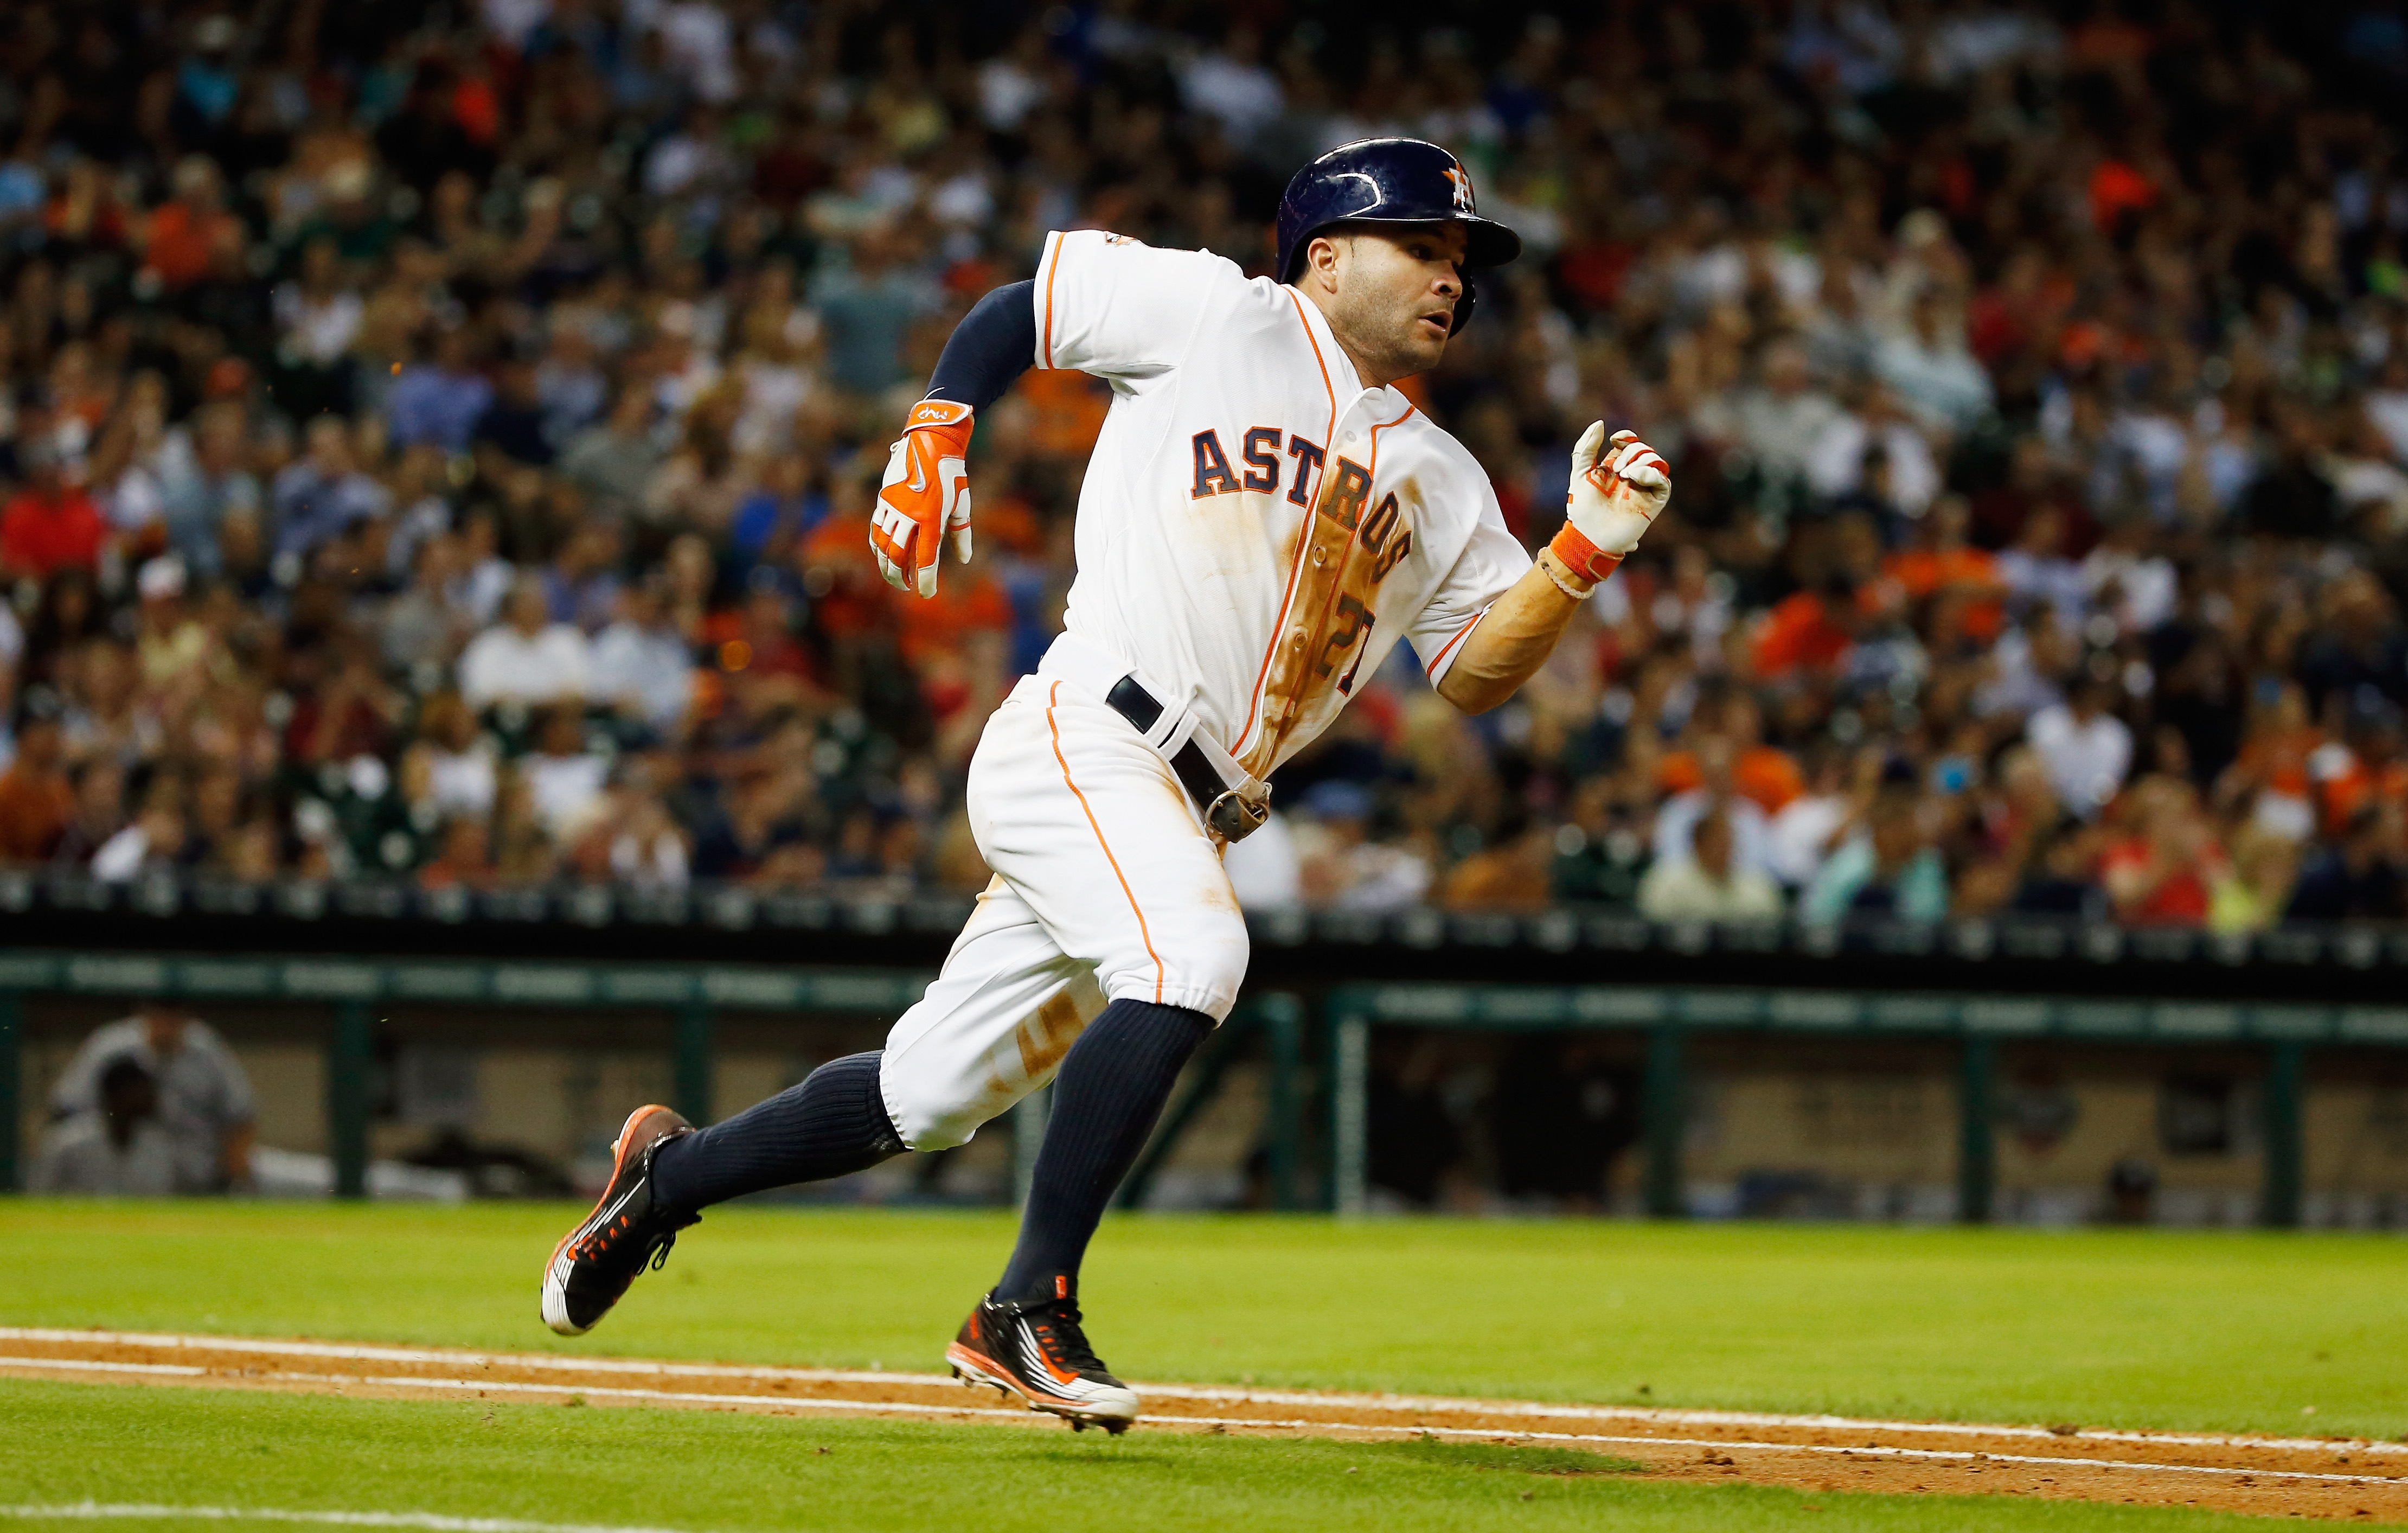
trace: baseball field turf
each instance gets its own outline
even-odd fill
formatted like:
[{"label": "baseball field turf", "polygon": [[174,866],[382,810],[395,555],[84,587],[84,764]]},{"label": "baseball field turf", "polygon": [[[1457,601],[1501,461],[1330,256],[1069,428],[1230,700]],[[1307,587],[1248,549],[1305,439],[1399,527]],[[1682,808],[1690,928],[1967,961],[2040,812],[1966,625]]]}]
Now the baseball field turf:
[{"label": "baseball field turf", "polygon": [[[1862,1416],[2399,1439],[2408,1424],[2408,1244],[2363,1237],[1543,1223],[1378,1222],[1139,1217],[1108,1224],[1085,1275],[1090,1327],[1106,1359],[1135,1379]],[[1453,1440],[1329,1441],[1141,1431],[1123,1439],[939,1423],[120,1387],[16,1381],[0,1386],[0,1516],[68,1504],[429,1514],[645,1529],[1306,1528],[2196,1528],[2243,1521],[2198,1511],[1986,1497],[1906,1498],[1671,1482],[1579,1450]],[[591,1338],[568,1342],[546,1333],[534,1313],[538,1268],[574,1210],[497,1205],[451,1209],[0,1203],[0,1325],[215,1333],[925,1372],[1010,1243],[1006,1216],[747,1209],[715,1211]]]}]

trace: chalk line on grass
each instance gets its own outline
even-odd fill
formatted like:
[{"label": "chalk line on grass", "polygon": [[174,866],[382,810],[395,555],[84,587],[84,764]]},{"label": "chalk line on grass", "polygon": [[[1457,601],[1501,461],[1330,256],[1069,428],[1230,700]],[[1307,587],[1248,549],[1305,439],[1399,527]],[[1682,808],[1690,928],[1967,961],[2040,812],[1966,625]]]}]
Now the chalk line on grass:
[{"label": "chalk line on grass", "polygon": [[[1158,1398],[1374,1411],[1388,1413],[1475,1412],[1486,1415],[1696,1426],[1874,1432],[2054,1441],[2088,1441],[2287,1452],[2349,1451],[2386,1455],[2408,1455],[2408,1444],[2361,1439],[2310,1439],[2085,1427],[2068,1434],[2046,1426],[1885,1420],[1828,1415],[1477,1400],[1466,1397],[1357,1394],[1138,1383],[1131,1387]],[[185,1333],[155,1333],[0,1326],[0,1341],[129,1346],[357,1361],[666,1377],[738,1379],[798,1383],[947,1386],[956,1382],[950,1375],[712,1364],[329,1342],[259,1340]]]},{"label": "chalk line on grass", "polygon": [[[2038,1468],[2103,1469],[2347,1484],[2395,1483],[2387,1475],[2176,1464],[1897,1446],[1807,1443],[1420,1426],[1412,1426],[1316,1420],[1140,1415],[1139,1424],[1169,1427],[1339,1431],[1392,1436],[1488,1440],[1504,1438],[1598,1447],[1678,1448],[1951,1463],[1994,1462]],[[1025,1418],[1032,1413],[1023,1409],[864,1400],[838,1397],[655,1390],[629,1387],[386,1375],[351,1375],[280,1370],[252,1376],[265,1382],[348,1386],[392,1387],[457,1393],[564,1396],[681,1404],[752,1405],[894,1416],[975,1416]],[[108,1363],[89,1360],[0,1356],[0,1367],[191,1377],[208,1370],[182,1365]],[[523,1533],[534,1525],[497,1526],[493,1533]]]},{"label": "chalk line on grass", "polygon": [[256,1521],[426,1530],[430,1533],[677,1533],[673,1530],[610,1525],[557,1524],[497,1518],[464,1517],[422,1512],[388,1512],[108,1503],[88,1500],[62,1505],[0,1505],[0,1517],[28,1520],[162,1520]]}]

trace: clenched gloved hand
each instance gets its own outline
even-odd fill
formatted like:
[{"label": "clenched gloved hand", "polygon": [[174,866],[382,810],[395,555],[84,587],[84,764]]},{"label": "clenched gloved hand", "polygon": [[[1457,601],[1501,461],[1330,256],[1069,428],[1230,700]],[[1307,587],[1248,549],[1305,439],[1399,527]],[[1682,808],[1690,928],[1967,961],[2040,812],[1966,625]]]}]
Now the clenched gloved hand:
[{"label": "clenched gloved hand", "polygon": [[927,598],[936,594],[940,546],[950,542],[958,560],[967,563],[972,555],[971,498],[967,478],[966,455],[973,426],[973,412],[968,405],[931,398],[915,406],[894,446],[873,512],[869,543],[889,583]]}]

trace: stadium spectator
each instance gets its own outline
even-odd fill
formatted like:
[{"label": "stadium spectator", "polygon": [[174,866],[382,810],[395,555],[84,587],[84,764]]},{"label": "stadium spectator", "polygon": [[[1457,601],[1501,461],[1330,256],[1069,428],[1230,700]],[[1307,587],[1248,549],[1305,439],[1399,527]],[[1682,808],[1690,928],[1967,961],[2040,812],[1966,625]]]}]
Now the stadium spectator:
[{"label": "stadium spectator", "polygon": [[67,480],[57,448],[51,443],[20,438],[17,458],[23,476],[22,487],[0,509],[0,577],[43,581],[64,569],[96,570],[108,537],[108,524],[87,491]]},{"label": "stadium spectator", "polygon": [[2039,756],[2063,806],[2085,819],[2095,817],[2117,793],[2131,764],[2132,743],[2129,726],[2110,710],[2114,700],[2111,683],[2086,673],[2074,682],[2066,699],[2042,708],[2032,714],[2027,731],[2028,741]]},{"label": "stadium spectator", "polygon": [[1864,828],[1832,852],[1799,899],[1799,917],[1820,923],[1835,922],[1853,914],[1882,914],[1919,924],[1937,921],[1947,915],[1950,894],[1943,865],[1924,824],[1928,805],[1905,772],[1891,771],[1867,811]]},{"label": "stadium spectator", "polygon": [[35,1193],[88,1196],[166,1196],[177,1191],[175,1149],[159,1119],[160,1102],[156,1081],[137,1059],[121,1054],[108,1062],[99,1076],[97,1107],[64,1117],[46,1129],[30,1170],[28,1188]]},{"label": "stadium spectator", "polygon": [[19,698],[12,734],[13,758],[6,772],[0,772],[0,865],[20,867],[45,862],[64,840],[75,811],[75,793],[62,764],[63,751],[60,702],[47,688],[29,689]]},{"label": "stadium spectator", "polygon": [[2361,808],[2352,818],[2339,844],[2326,849],[2301,872],[2287,912],[2294,917],[2321,920],[2399,919],[2403,913],[2401,817],[2396,805]]},{"label": "stadium spectator", "polygon": [[275,479],[273,499],[277,525],[275,554],[297,569],[315,551],[346,536],[356,524],[381,517],[390,509],[389,492],[356,466],[350,425],[337,416],[321,416],[308,424],[307,454],[281,471]]},{"label": "stadium spectator", "polygon": [[392,441],[402,448],[425,442],[455,454],[466,451],[480,422],[483,420],[495,395],[492,383],[472,365],[473,337],[462,326],[439,328],[418,342],[420,359],[399,372],[386,399],[385,411]]},{"label": "stadium spectator", "polygon": [[[1359,683],[1346,722],[1279,774],[1293,853],[1261,887],[1360,910],[1635,903],[1696,877],[1695,827],[1719,803],[1739,869],[1768,871],[1810,913],[2088,916],[2216,927],[2397,914],[2408,652],[2408,313],[2396,254],[2408,192],[2390,101],[2321,60],[2343,21],[2310,12],[2265,29],[2204,28],[2182,13],[2080,30],[2028,3],[1922,23],[1887,5],[1731,11],[1711,45],[1675,10],[1525,22],[1501,12],[1354,52],[1299,22],[1118,5],[1066,30],[1019,24],[943,36],[917,21],[835,39],[797,10],[693,0],[669,7],[455,6],[398,40],[322,7],[274,20],[277,48],[243,47],[265,10],[238,4],[75,62],[30,46],[0,59],[0,119],[23,148],[0,172],[0,578],[14,630],[0,674],[19,700],[0,749],[0,857],[152,877],[189,867],[480,885],[549,876],[689,878],[901,887],[967,876],[946,836],[982,714],[1039,655],[1066,600],[1079,480],[1111,393],[1080,375],[1038,371],[980,421],[978,559],[925,605],[889,593],[861,546],[885,443],[952,322],[985,290],[1030,272],[1049,229],[1086,226],[1219,252],[1260,275],[1277,189],[1303,157],[1373,124],[1450,142],[1530,253],[1496,281],[1416,402],[1473,449],[1523,537],[1548,537],[1569,439],[1594,418],[1638,430],[1674,461],[1675,509],[1523,696],[1469,726],[1432,710],[1410,656]],[[385,782],[424,822],[397,836],[328,770]],[[643,819],[633,851],[591,828],[596,813]],[[24,104],[65,102],[48,140]]]},{"label": "stadium spectator", "polygon": [[551,620],[551,601],[542,577],[531,575],[522,579],[509,596],[505,621],[485,629],[468,643],[459,664],[462,695],[472,709],[481,709],[499,701],[538,704],[583,699],[590,686],[591,656],[585,636],[573,624]]},{"label": "stadium spectator", "polygon": [[1784,910],[1779,889],[1763,870],[1740,864],[1735,857],[1732,819],[1725,805],[1715,804],[1689,824],[1687,856],[1657,861],[1641,880],[1636,895],[1639,911],[1652,920],[1730,922],[1777,919]]},{"label": "stadium spectator", "polygon": [[217,1034],[176,1002],[162,999],[146,1002],[136,1015],[97,1028],[76,1052],[52,1089],[50,1106],[55,1121],[106,1114],[104,1085],[114,1067],[128,1062],[152,1082],[158,1123],[167,1141],[175,1193],[221,1193],[244,1187],[251,1180],[250,1152],[255,1137],[251,1084],[240,1065]]}]

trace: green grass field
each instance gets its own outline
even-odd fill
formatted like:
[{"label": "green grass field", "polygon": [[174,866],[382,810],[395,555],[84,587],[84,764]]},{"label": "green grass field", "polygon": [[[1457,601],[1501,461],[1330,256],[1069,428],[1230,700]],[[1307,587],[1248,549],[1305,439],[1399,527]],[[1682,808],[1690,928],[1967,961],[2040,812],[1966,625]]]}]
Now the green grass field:
[{"label": "green grass field", "polygon": [[[1129,1377],[1913,1417],[2400,1437],[2408,1427],[2408,1244],[2358,1237],[1398,1221],[1340,1228],[1316,1220],[1130,1217],[1107,1225],[1084,1280],[1090,1327],[1106,1357]],[[1284,1528],[1685,1527],[2184,1528],[2233,1522],[2195,1513],[2004,1500],[1901,1500],[1648,1483],[1643,1474],[1565,1474],[1544,1451],[1140,1435],[1121,1440],[941,1425],[317,1398],[17,1383],[1,1391],[0,1503],[122,1502],[424,1512],[674,1528]],[[497,1205],[455,1209],[0,1203],[1,1323],[297,1336],[931,1371],[961,1314],[1000,1264],[1010,1232],[1005,1216],[742,1209],[714,1211],[592,1339],[561,1341],[535,1318],[534,1279],[571,1210]]]}]

